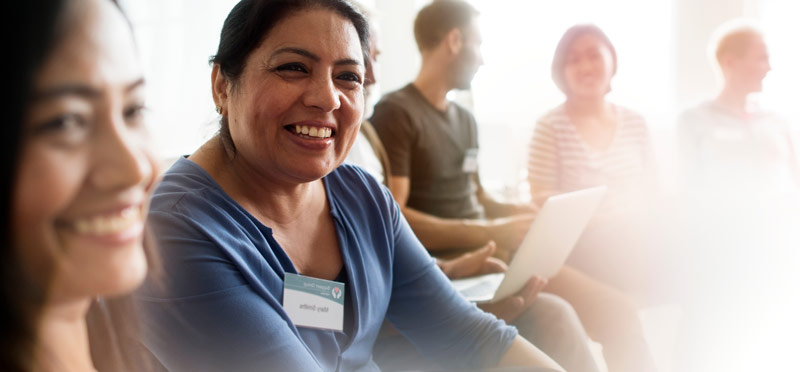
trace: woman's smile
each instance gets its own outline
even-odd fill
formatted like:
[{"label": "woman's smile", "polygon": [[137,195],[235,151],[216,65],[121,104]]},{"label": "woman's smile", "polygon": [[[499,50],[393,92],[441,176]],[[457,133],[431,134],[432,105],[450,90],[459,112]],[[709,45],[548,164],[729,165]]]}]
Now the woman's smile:
[{"label": "woman's smile", "polygon": [[143,225],[142,203],[124,205],[108,211],[57,221],[57,226],[66,233],[73,235],[76,239],[100,242],[111,246],[128,244],[140,239],[143,231]]}]

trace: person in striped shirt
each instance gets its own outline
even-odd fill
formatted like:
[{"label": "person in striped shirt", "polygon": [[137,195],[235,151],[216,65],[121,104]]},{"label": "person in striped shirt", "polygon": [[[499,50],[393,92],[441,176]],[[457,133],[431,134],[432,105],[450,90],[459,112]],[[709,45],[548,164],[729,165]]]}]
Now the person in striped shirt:
[{"label": "person in striped shirt", "polygon": [[632,201],[631,193],[637,195],[643,191],[651,165],[651,146],[647,128],[643,117],[627,108],[608,102],[606,97],[617,66],[615,49],[605,34],[596,25],[575,25],[565,33],[558,45],[552,65],[552,77],[558,87],[566,96],[565,102],[547,113],[537,122],[530,146],[528,172],[531,194],[534,200],[540,204],[551,195],[599,185],[609,185],[609,194],[600,215],[612,215],[627,208],[626,204]]},{"label": "person in striped shirt", "polygon": [[629,109],[609,102],[606,98],[611,89],[610,83],[617,70],[617,58],[615,48],[603,31],[593,24],[575,25],[565,32],[557,46],[552,64],[552,79],[566,97],[565,102],[545,114],[536,124],[529,150],[528,175],[532,200],[539,205],[552,195],[605,184],[609,191],[596,215],[577,244],[568,262],[570,266],[596,279],[619,289],[637,299],[642,299],[642,294],[649,296],[659,278],[653,274],[662,272],[654,263],[656,248],[653,239],[646,240],[649,229],[649,196],[654,189],[651,149],[648,130],[643,117]]}]

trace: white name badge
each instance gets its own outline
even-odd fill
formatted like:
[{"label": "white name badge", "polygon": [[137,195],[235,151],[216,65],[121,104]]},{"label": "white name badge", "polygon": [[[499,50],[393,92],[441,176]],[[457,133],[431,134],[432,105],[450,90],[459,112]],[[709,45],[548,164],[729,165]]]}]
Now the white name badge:
[{"label": "white name badge", "polygon": [[476,173],[478,170],[478,148],[471,148],[466,151],[464,159],[462,166],[462,171],[465,173]]},{"label": "white name badge", "polygon": [[290,273],[286,273],[284,282],[283,305],[285,311],[296,326],[325,329],[337,331],[343,331],[344,305],[344,283],[314,278]]}]

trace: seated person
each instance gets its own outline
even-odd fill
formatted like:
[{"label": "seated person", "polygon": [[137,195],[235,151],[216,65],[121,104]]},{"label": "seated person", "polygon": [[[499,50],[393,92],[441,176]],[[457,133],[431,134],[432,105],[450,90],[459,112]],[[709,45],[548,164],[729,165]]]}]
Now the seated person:
[{"label": "seated person", "polygon": [[0,303],[2,307],[2,350],[0,354],[0,371],[72,371],[137,372],[154,370],[138,342],[136,314],[131,302],[131,292],[143,282],[153,257],[143,244],[145,205],[158,173],[150,147],[143,113],[145,88],[143,73],[129,24],[115,3],[107,0],[4,1],[2,14],[8,16],[7,27],[15,33],[5,39],[14,57],[7,60],[9,71],[5,84],[8,90],[2,135],[2,161],[3,219],[0,249]]},{"label": "seated person", "polygon": [[[422,58],[422,64],[415,81],[396,91],[384,96],[376,106],[371,120],[382,141],[391,163],[390,190],[420,241],[435,255],[449,249],[474,249],[492,241],[496,241],[501,258],[509,259],[518,247],[535,216],[533,206],[496,202],[481,185],[478,175],[477,160],[478,141],[476,120],[468,110],[447,99],[447,93],[454,89],[467,89],[483,60],[480,51],[481,37],[475,9],[463,0],[437,0],[420,10],[414,23],[414,33]],[[590,279],[578,271],[565,267],[549,281],[546,290],[567,300],[575,309],[591,337],[604,345],[604,354],[611,371],[653,371],[653,363],[644,339],[636,308],[628,298],[614,289]]]},{"label": "seated person", "polygon": [[611,82],[617,70],[617,56],[614,46],[602,30],[593,24],[581,24],[569,28],[559,40],[552,62],[552,79],[567,99],[537,121],[530,147],[528,166],[528,177],[532,199],[540,204],[551,195],[602,185],[608,186],[608,194],[578,242],[568,261],[569,265],[599,280],[638,298],[648,298],[652,296],[661,273],[661,260],[654,258],[663,250],[659,242],[664,239],[651,239],[657,233],[649,220],[657,212],[653,201],[657,191],[651,142],[648,129],[643,117],[628,108],[609,102],[606,95],[611,91]]},{"label": "seated person", "polygon": [[[562,366],[572,372],[599,371],[588,345],[588,339],[579,320],[570,305],[557,296],[539,292],[546,283],[545,278],[535,277],[517,295],[508,297],[493,304],[479,304],[481,308],[516,326],[522,336],[538,347]],[[345,161],[362,167],[380,182],[385,182],[390,172],[388,158],[381,142],[369,121],[363,120],[358,136]],[[496,249],[495,242],[490,242],[476,251],[464,253],[455,258],[447,259],[437,259],[437,264],[450,279],[504,271],[508,268],[504,262],[492,256]],[[383,370],[397,370],[420,369],[431,366],[420,362],[419,355],[410,344],[394,333],[383,332],[374,349],[375,360]],[[374,89],[378,80],[377,66],[380,50],[377,25],[368,9],[361,9],[370,23],[369,56],[366,72],[365,88],[367,105],[365,117],[370,116],[372,111],[370,103],[377,94]]]},{"label": "seated person", "polygon": [[[364,80],[368,38],[367,21],[344,0],[289,1],[269,0],[243,0],[234,7],[224,23],[217,55],[213,56],[212,93],[222,117],[220,132],[189,157],[180,159],[165,175],[155,194],[149,216],[165,266],[163,285],[148,282],[138,298],[145,315],[144,342],[168,369],[174,371],[368,371],[379,370],[372,358],[372,347],[385,318],[426,356],[456,370],[494,366],[536,366],[564,370],[504,322],[468,303],[456,292],[411,231],[388,191],[358,167],[341,164],[355,139],[364,110]],[[298,288],[316,292],[305,296]]]}]

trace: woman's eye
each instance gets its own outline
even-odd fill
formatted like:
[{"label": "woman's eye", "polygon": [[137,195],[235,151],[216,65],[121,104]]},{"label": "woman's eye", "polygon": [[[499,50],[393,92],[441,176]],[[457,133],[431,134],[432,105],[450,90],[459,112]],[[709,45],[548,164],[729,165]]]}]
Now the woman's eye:
[{"label": "woman's eye", "polygon": [[65,132],[78,130],[85,126],[86,120],[80,116],[75,114],[66,114],[52,119],[35,127],[34,132],[43,134],[48,133]]},{"label": "woman's eye", "polygon": [[128,124],[134,124],[136,125],[144,123],[144,114],[147,107],[143,104],[135,104],[130,106],[125,109],[123,114],[125,119]]},{"label": "woman's eye", "polygon": [[358,74],[350,72],[345,72],[347,73],[343,73],[338,76],[338,79],[344,80],[349,82],[353,82],[361,84],[362,82],[362,78]]},{"label": "woman's eye", "polygon": [[83,116],[76,114],[65,114],[52,119],[34,127],[32,135],[50,139],[64,145],[69,145],[78,143],[84,139],[89,133],[89,120]]},{"label": "woman's eye", "polygon": [[275,68],[276,71],[283,72],[297,72],[306,73],[309,71],[302,64],[294,63],[289,63],[291,64],[287,64],[281,65]]}]

